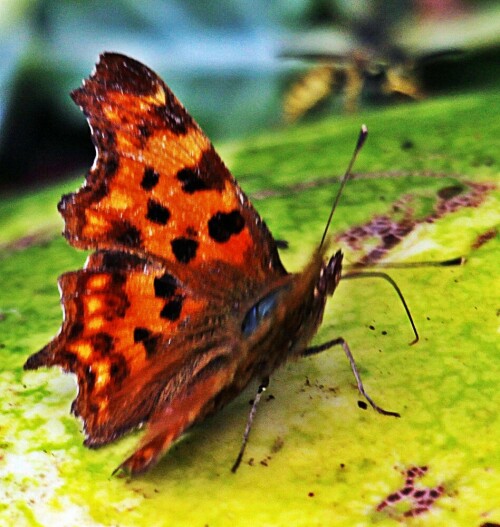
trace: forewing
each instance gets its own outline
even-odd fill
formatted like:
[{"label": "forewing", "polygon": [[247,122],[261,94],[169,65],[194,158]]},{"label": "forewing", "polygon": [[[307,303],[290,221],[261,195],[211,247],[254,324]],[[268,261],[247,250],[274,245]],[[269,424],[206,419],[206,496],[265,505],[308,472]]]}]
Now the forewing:
[{"label": "forewing", "polygon": [[265,225],[215,151],[209,140],[169,89],[155,73],[140,63],[123,55],[104,53],[93,74],[72,96],[88,118],[97,152],[94,165],[87,176],[86,184],[77,193],[64,196],[58,207],[66,222],[65,235],[72,244],[80,248],[120,250],[177,264],[197,266],[203,262],[220,261],[245,269],[246,273],[258,277],[284,273],[274,241]]}]

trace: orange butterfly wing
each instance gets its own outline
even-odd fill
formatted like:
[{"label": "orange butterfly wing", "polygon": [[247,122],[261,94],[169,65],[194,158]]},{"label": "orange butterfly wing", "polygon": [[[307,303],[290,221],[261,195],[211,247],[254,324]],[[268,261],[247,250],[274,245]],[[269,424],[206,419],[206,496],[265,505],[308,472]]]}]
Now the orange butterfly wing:
[{"label": "orange butterfly wing", "polygon": [[[135,257],[120,253],[102,252],[91,256],[84,270],[66,273],[59,278],[65,317],[61,331],[53,341],[27,361],[27,368],[60,365],[66,371],[77,374],[79,390],[72,411],[83,418],[87,436],[86,445],[97,446],[106,443],[147,419],[155,403],[155,396],[150,392],[158,389],[148,379],[147,371],[152,369],[155,360],[160,359],[164,371],[174,367],[183,358],[174,353],[165,354],[164,350],[180,324],[197,311],[206,308],[207,300],[193,297],[175,277]],[[121,396],[126,393],[126,400]]]},{"label": "orange butterfly wing", "polygon": [[58,207],[66,222],[65,235],[74,246],[87,249],[93,248],[119,250],[177,263],[197,266],[202,262],[220,260],[245,269],[245,273],[262,278],[274,270],[282,275],[283,271],[273,238],[205,135],[164,83],[147,67],[126,56],[104,53],[93,75],[72,96],[88,118],[98,156],[87,178],[86,184],[78,193],[64,196]]},{"label": "orange butterfly wing", "polygon": [[149,428],[141,448],[122,466],[134,472],[146,469],[188,426],[218,408],[224,402],[220,396],[225,390],[233,396],[242,388],[231,389],[239,363],[234,354],[239,350],[230,310],[239,310],[274,282],[286,275],[269,231],[195,122],[156,74],[138,62],[119,54],[103,54],[94,74],[72,95],[88,118],[98,155],[84,185],[77,193],[64,196],[58,207],[65,220],[65,236],[75,247],[98,250],[88,260],[84,270],[63,274],[59,281],[65,318],[60,333],[44,349],[27,359],[26,369],[57,365],[77,375],[79,392],[71,410],[83,419],[88,447],[105,444],[146,421]]}]

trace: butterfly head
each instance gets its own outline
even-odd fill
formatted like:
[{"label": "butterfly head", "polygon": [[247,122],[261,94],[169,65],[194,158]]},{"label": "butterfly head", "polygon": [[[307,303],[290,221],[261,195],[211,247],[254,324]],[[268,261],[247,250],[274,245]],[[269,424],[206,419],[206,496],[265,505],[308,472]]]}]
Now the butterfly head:
[{"label": "butterfly head", "polygon": [[330,259],[327,264],[322,267],[320,273],[318,282],[316,288],[320,296],[332,296],[341,278],[343,254],[339,249]]}]

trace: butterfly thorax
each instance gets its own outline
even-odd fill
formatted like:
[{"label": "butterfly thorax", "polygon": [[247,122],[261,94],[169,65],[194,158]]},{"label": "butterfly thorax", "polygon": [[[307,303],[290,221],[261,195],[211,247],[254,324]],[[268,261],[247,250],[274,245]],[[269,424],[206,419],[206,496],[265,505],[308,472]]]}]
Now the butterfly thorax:
[{"label": "butterfly thorax", "polygon": [[339,251],[326,263],[323,258],[323,251],[316,251],[310,262],[302,272],[288,275],[280,285],[273,287],[256,302],[252,306],[245,314],[241,326],[244,339],[244,354],[249,362],[243,366],[252,373],[252,377],[258,376],[263,377],[268,376],[285,361],[298,355],[305,349],[317,330],[322,320],[327,297],[332,295],[340,279],[343,254]]}]

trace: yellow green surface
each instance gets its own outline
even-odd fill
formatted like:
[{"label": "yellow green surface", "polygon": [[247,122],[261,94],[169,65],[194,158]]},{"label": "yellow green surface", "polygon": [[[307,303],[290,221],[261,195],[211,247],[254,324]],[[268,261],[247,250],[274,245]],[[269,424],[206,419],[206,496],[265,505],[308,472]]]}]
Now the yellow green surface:
[{"label": "yellow green surface", "polygon": [[[111,477],[112,470],[132,451],[140,433],[95,452],[82,447],[81,423],[68,413],[76,391],[74,379],[54,369],[23,373],[22,363],[53,336],[62,322],[56,280],[62,272],[80,267],[86,257],[56,235],[61,228],[55,209],[62,187],[1,201],[0,213],[0,525],[33,526],[340,526],[397,525],[405,504],[390,513],[375,511],[380,501],[403,485],[402,471],[412,466],[428,466],[428,473],[419,485],[430,487],[441,484],[446,490],[427,513],[405,522],[417,526],[479,526],[489,521],[500,523],[500,417],[500,351],[498,334],[499,234],[477,249],[472,248],[477,237],[499,225],[500,193],[492,190],[479,207],[462,209],[431,224],[422,224],[387,259],[400,261],[439,260],[460,255],[468,256],[465,266],[389,271],[404,292],[421,335],[420,343],[410,347],[411,330],[398,299],[387,283],[374,279],[342,282],[328,306],[316,343],[341,335],[350,343],[368,392],[380,405],[403,414],[399,420],[357,407],[359,398],[348,363],[339,348],[286,366],[271,379],[270,395],[260,406],[245,458],[236,475],[229,472],[238,451],[254,387],[213,418],[195,428],[178,443],[152,472],[132,480]],[[406,194],[415,194],[423,212],[441,188],[463,181],[499,182],[500,95],[478,93],[425,102],[343,118],[331,117],[321,122],[269,133],[243,143],[223,145],[221,153],[277,237],[288,240],[290,247],[282,253],[287,269],[300,270],[320,237],[336,187],[321,182],[343,173],[362,121],[367,123],[371,135],[354,171],[363,176],[349,183],[333,221],[337,232],[388,211],[392,203]],[[77,188],[82,177],[62,189]],[[377,178],[367,177],[376,172],[386,172]]]}]

